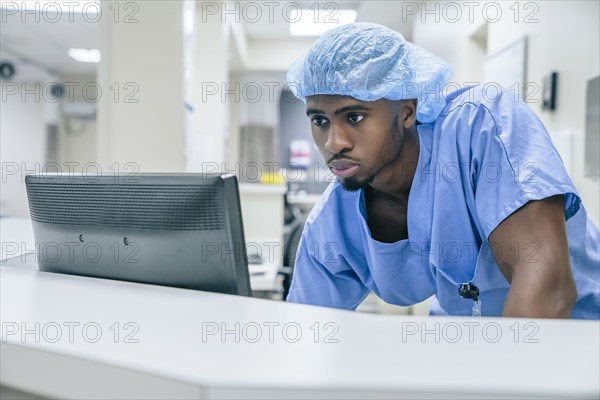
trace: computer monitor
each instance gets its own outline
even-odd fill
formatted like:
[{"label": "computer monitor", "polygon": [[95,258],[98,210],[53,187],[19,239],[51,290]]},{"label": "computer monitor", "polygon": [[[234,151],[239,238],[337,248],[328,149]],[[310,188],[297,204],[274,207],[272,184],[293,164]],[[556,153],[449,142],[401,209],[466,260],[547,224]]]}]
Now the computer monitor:
[{"label": "computer monitor", "polygon": [[25,181],[36,246],[39,269],[43,271],[138,282],[232,294],[251,296],[249,274],[237,180],[234,175],[178,174],[151,174],[91,176],[67,174],[36,174],[26,176]]}]

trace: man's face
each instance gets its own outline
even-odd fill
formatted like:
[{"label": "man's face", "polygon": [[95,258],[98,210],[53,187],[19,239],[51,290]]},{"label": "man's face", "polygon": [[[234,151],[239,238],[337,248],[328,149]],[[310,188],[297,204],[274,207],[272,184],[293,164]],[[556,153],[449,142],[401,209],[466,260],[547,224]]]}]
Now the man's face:
[{"label": "man's face", "polygon": [[403,128],[398,122],[398,102],[393,102],[383,99],[372,102],[363,102],[347,96],[329,95],[315,95],[307,98],[307,114],[310,119],[313,138],[329,168],[338,178],[346,190],[354,191],[365,187],[373,182],[378,176],[392,174],[392,164],[398,161],[401,153],[404,133]]}]

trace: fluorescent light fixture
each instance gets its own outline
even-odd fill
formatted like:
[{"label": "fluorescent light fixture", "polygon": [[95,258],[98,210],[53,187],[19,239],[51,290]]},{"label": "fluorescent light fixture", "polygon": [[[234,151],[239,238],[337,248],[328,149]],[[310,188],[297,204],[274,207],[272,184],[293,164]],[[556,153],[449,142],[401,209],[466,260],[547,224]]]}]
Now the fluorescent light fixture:
[{"label": "fluorescent light fixture", "polygon": [[193,34],[195,29],[195,15],[196,17],[195,9],[186,9],[183,14],[183,26],[184,36],[188,36]]},{"label": "fluorescent light fixture", "polygon": [[90,63],[98,63],[101,59],[101,55],[99,49],[82,49],[72,48],[68,50],[68,55],[77,61],[81,62]]},{"label": "fluorescent light fixture", "polygon": [[289,17],[289,24],[290,34],[294,36],[319,36],[330,30],[340,26],[355,22],[357,17],[357,11],[350,9],[329,10],[329,9],[320,10],[304,9],[296,9],[291,10]]}]

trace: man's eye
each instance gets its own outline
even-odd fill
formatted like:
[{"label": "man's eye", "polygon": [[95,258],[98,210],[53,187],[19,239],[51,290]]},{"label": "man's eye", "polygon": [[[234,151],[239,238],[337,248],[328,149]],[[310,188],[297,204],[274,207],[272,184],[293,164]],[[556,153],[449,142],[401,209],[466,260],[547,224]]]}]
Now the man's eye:
[{"label": "man's eye", "polygon": [[326,124],[328,122],[326,118],[320,117],[313,117],[312,120],[313,124],[317,126],[321,126]]},{"label": "man's eye", "polygon": [[356,114],[352,114],[348,116],[348,121],[352,123],[357,123],[361,121],[364,117],[363,115]]}]

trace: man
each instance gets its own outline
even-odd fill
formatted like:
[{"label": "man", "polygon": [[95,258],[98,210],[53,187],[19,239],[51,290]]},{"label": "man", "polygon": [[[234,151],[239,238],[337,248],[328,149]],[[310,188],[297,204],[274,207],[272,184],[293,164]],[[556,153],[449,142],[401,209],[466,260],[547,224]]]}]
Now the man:
[{"label": "man", "polygon": [[406,41],[399,33],[376,24],[358,23],[337,28],[322,36],[304,57],[297,61],[288,72],[288,84],[296,96],[305,101],[314,139],[331,171],[337,176],[308,217],[299,247],[288,301],[354,310],[371,290],[387,303],[408,306],[434,296],[430,314],[557,318],[600,318],[598,229],[589,220],[578,195],[542,123],[526,105],[515,100],[514,94],[497,86],[466,87],[444,97],[441,93],[453,69],[439,58]]}]

